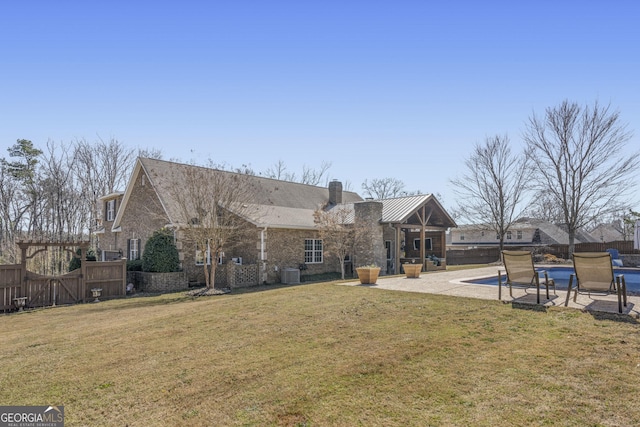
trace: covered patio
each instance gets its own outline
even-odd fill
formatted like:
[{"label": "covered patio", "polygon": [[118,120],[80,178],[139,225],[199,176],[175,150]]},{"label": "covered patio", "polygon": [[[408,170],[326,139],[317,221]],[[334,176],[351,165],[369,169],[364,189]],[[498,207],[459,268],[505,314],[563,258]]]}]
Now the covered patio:
[{"label": "covered patio", "polygon": [[446,232],[448,228],[458,226],[433,195],[429,194],[382,200],[383,209],[381,222],[384,230],[383,235],[387,256],[387,274],[398,274],[402,272],[401,265],[407,263],[423,265],[423,271],[428,271],[446,268]]}]

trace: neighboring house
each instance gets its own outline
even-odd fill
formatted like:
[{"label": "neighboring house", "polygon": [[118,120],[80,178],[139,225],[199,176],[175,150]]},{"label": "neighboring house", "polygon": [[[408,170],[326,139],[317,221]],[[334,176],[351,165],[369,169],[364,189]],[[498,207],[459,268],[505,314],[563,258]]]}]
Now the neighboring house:
[{"label": "neighboring house", "polygon": [[624,234],[621,220],[616,220],[608,224],[601,224],[594,228],[590,233],[597,241],[605,243],[610,242],[618,241],[631,240]]},{"label": "neighboring house", "polygon": [[[254,237],[242,245],[225,251],[223,258],[216,261],[221,265],[230,261],[246,264],[256,264],[260,267],[259,282],[278,283],[284,268],[303,268],[307,275],[341,271],[336,258],[325,256],[314,219],[314,212],[321,207],[328,209],[339,207],[353,210],[352,221],[368,225],[368,243],[357,248],[351,260],[358,265],[377,263],[385,273],[399,272],[397,261],[404,257],[413,258],[435,255],[444,259],[446,255],[445,230],[457,226],[433,195],[422,195],[383,200],[364,200],[356,193],[342,190],[341,182],[332,181],[327,188],[254,176],[249,176],[256,191],[255,196],[255,208],[243,218],[251,229]],[[100,256],[104,259],[112,259],[122,255],[131,260],[141,257],[146,242],[155,230],[165,227],[173,229],[182,265],[190,280],[202,282],[202,260],[197,259],[195,246],[181,237],[180,227],[181,219],[169,189],[176,184],[169,178],[196,166],[139,157],[124,193],[114,193],[101,198],[104,211],[103,227],[96,232]]]},{"label": "neighboring house", "polygon": [[[95,233],[97,236],[104,235],[104,230],[112,230],[117,211],[120,207],[124,193],[120,192],[114,192],[99,198],[99,202],[102,208],[102,216],[97,220],[98,227]],[[137,259],[137,257],[130,257],[121,250],[118,240],[118,234],[113,234],[113,239],[104,239],[100,247],[101,251],[99,260],[104,261],[108,261],[120,259],[124,256],[129,259]]]},{"label": "neighboring house", "polygon": [[[556,244],[569,244],[569,238],[565,227],[556,225],[546,221],[529,218],[522,218],[515,222],[509,229],[504,238],[504,246],[544,246]],[[450,231],[450,248],[483,247],[499,246],[499,235],[487,225],[461,225]],[[576,234],[575,243],[597,242],[589,233],[580,231]]]}]

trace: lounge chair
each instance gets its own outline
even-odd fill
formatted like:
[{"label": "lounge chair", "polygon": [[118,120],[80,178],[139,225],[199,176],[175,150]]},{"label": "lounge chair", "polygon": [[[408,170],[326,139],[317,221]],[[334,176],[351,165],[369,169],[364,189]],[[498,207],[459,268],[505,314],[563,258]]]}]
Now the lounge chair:
[{"label": "lounge chair", "polygon": [[[512,287],[527,288],[536,287],[537,291],[537,303],[540,304],[540,285],[543,284],[546,288],[546,298],[549,299],[549,287],[552,286],[556,296],[555,284],[554,280],[548,277],[547,271],[539,271],[535,270],[533,261],[532,252],[528,251],[503,250],[502,253],[503,260],[506,271],[506,283],[509,287],[510,296],[513,298]],[[499,299],[501,299],[502,276],[500,271],[498,275],[499,293]],[[541,280],[540,276],[541,272],[544,276]]]},{"label": "lounge chair", "polygon": [[571,274],[569,282],[565,306],[569,305],[568,304],[575,275],[576,283],[574,297],[574,303],[576,301],[578,293],[587,293],[591,298],[591,294],[607,295],[617,293],[619,313],[622,313],[622,305],[627,306],[627,299],[626,284],[624,275],[614,275],[611,253],[605,252],[581,252],[573,254],[575,274]]},{"label": "lounge chair", "polygon": [[619,255],[619,253],[617,249],[611,248],[610,249],[606,249],[606,253],[607,252],[611,255],[612,261],[612,265],[614,266],[621,267],[623,266],[623,262]]}]

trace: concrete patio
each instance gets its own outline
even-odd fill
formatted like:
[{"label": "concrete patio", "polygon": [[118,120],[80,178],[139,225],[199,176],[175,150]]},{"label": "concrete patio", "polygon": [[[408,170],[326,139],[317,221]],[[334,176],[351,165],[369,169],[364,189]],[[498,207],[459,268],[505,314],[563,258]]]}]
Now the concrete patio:
[{"label": "concrete patio", "polygon": [[[498,286],[466,283],[469,279],[496,276],[501,267],[494,266],[465,270],[434,272],[422,272],[419,278],[407,278],[403,275],[379,277],[375,285],[362,285],[358,282],[351,282],[345,284],[349,285],[366,286],[371,288],[436,294],[492,300],[498,300]],[[578,295],[577,301],[573,302],[573,291],[567,308],[597,312],[618,313],[617,295],[590,297],[586,295]],[[527,304],[536,305],[535,288],[513,290],[513,299],[509,294],[509,289],[503,285],[502,292],[502,301],[506,303]],[[557,296],[550,289],[550,299],[546,299],[545,288],[541,286],[540,299],[540,304],[549,307],[564,307],[566,296],[566,290],[557,290]],[[623,305],[623,313],[636,318],[640,318],[640,296],[628,296],[626,308]]]}]

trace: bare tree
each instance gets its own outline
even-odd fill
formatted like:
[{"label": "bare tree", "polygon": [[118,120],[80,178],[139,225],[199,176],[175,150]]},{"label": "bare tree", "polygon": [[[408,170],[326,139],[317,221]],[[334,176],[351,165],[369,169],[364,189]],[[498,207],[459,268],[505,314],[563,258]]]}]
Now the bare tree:
[{"label": "bare tree", "polygon": [[555,224],[559,224],[563,222],[563,216],[561,208],[554,201],[552,196],[546,191],[536,191],[532,199],[536,202],[530,204],[526,209],[525,207],[524,215],[530,217],[546,221]]},{"label": "bare tree", "polygon": [[634,233],[635,229],[635,225],[638,220],[640,220],[640,212],[637,212],[631,209],[628,209],[628,213],[623,214],[622,221],[622,232],[625,240],[633,240]]},{"label": "bare tree", "polygon": [[46,149],[42,155],[40,178],[40,186],[43,199],[42,211],[43,221],[41,232],[48,237],[58,239],[81,238],[88,229],[89,210],[86,204],[80,197],[80,189],[73,173],[73,165],[75,161],[75,153],[69,144],[59,143],[49,140],[46,145]]},{"label": "bare tree", "polygon": [[268,178],[293,182],[297,181],[296,180],[295,173],[291,173],[287,171],[287,168],[283,160],[280,159],[272,166],[267,169],[262,175]]},{"label": "bare tree", "polygon": [[314,185],[318,185],[324,180],[327,185],[329,178],[327,173],[331,166],[331,162],[322,161],[321,165],[319,169],[314,169],[307,166],[303,164],[303,170],[302,177],[300,182],[304,184]]},{"label": "bare tree", "polygon": [[547,108],[544,117],[533,116],[529,119],[524,136],[532,163],[538,167],[539,172],[536,176],[539,190],[545,191],[551,196],[552,202],[561,208],[563,219],[568,231],[570,255],[574,252],[576,232],[595,219],[618,208],[619,204],[634,186],[634,180],[630,179],[638,165],[638,155],[624,158],[622,150],[631,137],[626,125],[620,122],[619,112],[610,110],[610,106],[602,107],[596,101],[592,107],[579,105],[566,100],[554,108]]},{"label": "bare tree", "polygon": [[314,221],[318,228],[319,235],[323,243],[323,250],[327,253],[335,255],[338,259],[341,267],[341,276],[344,281],[345,277],[345,262],[347,255],[354,255],[354,250],[365,230],[353,222],[353,210],[343,206],[337,206],[330,210],[319,209],[314,212]]},{"label": "bare tree", "polygon": [[149,158],[158,160],[162,160],[163,158],[162,150],[154,147],[150,148],[139,148],[138,151],[137,157]]},{"label": "bare tree", "polygon": [[82,187],[81,193],[86,203],[90,208],[90,227],[94,227],[99,221],[99,213],[100,209],[98,198],[125,188],[135,161],[135,150],[126,147],[114,137],[107,141],[100,138],[92,144],[84,139],[75,140],[76,149],[74,167],[74,172]]},{"label": "bare tree", "polygon": [[450,181],[455,187],[455,191],[460,197],[458,204],[458,211],[466,219],[479,224],[486,224],[487,228],[493,230],[499,238],[501,250],[504,246],[504,238],[512,225],[518,218],[523,201],[527,194],[528,184],[532,169],[526,165],[526,155],[517,155],[511,153],[509,137],[505,136],[487,137],[483,145],[476,144],[472,153],[465,162],[466,172],[463,176]]},{"label": "bare tree", "polygon": [[315,169],[303,164],[303,169],[300,178],[293,172],[288,172],[284,161],[279,160],[273,166],[264,171],[261,175],[269,178],[312,185],[319,185],[324,180],[327,184],[329,180],[328,171],[332,164],[326,161],[322,161],[320,168]]},{"label": "bare tree", "polygon": [[385,199],[409,195],[411,194],[404,190],[405,185],[404,182],[395,178],[388,177],[386,178],[375,178],[370,181],[366,180],[361,184],[366,197],[370,197],[376,199]]},{"label": "bare tree", "polygon": [[249,175],[215,169],[216,165],[210,163],[210,168],[191,166],[177,169],[171,179],[170,196],[175,201],[179,219],[180,229],[186,240],[195,244],[199,257],[202,262],[207,291],[215,288],[215,266],[219,257],[226,251],[243,242],[252,228],[245,219],[248,213],[257,207],[251,203],[255,198],[255,189],[251,182]]}]

